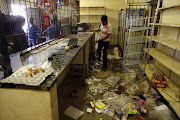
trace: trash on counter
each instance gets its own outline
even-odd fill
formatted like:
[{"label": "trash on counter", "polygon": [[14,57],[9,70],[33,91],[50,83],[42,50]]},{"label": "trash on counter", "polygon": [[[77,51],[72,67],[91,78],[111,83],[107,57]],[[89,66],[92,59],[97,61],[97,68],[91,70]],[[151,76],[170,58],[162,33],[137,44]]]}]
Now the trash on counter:
[{"label": "trash on counter", "polygon": [[64,113],[65,114],[70,117],[76,120],[81,116],[84,112],[74,107],[71,106],[65,110]]},{"label": "trash on counter", "polygon": [[114,118],[116,120],[121,120],[123,116],[123,113],[116,109],[114,113],[113,119]]},{"label": "trash on counter", "polygon": [[157,88],[166,88],[167,81],[165,77],[163,77],[165,76],[160,74],[160,73],[153,73],[153,75],[151,81],[152,82],[154,87]]},{"label": "trash on counter", "polygon": [[10,76],[5,79],[4,79],[0,82],[5,83],[23,84],[33,86],[37,86],[41,84],[46,78],[47,76],[51,75],[54,71],[54,69],[53,68],[48,66],[48,65],[44,67],[39,67],[39,68],[34,65],[28,65],[26,66],[25,66],[21,68]]},{"label": "trash on counter", "polygon": [[120,76],[111,76],[113,77],[109,77],[105,80],[105,84],[106,83],[114,87],[120,79]]},{"label": "trash on counter", "polygon": [[65,49],[66,50],[68,51],[69,50],[69,46],[66,46]]},{"label": "trash on counter", "polygon": [[92,113],[93,112],[92,108],[87,108],[87,113]]}]

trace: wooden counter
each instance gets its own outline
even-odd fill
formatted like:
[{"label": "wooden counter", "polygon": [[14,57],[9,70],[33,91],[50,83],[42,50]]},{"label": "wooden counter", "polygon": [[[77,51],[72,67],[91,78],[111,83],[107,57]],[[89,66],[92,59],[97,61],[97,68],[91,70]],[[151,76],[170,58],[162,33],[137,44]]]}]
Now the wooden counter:
[{"label": "wooden counter", "polygon": [[[85,78],[86,72],[87,72],[85,68],[87,66],[88,68],[89,62],[89,58],[92,58],[95,52],[94,47],[95,40],[94,39],[94,33],[90,32],[85,32],[87,33],[83,33],[75,35],[70,35],[58,41],[62,42],[68,42],[68,38],[81,38],[81,41],[79,43],[79,47],[70,50],[64,54],[57,54],[57,55],[53,57],[52,66],[55,70],[56,74],[52,76],[47,79],[39,86],[35,87],[23,85],[6,85],[6,88],[2,88],[4,85],[0,87],[0,109],[1,107],[0,116],[0,120],[59,120],[58,100],[57,91],[58,88],[62,82],[66,77],[66,76],[70,75],[70,64],[82,64],[84,68],[83,69],[84,74],[83,78]],[[50,52],[52,55],[51,47],[54,47],[52,46],[51,46],[46,49],[35,54],[30,53],[22,57],[21,58],[23,65],[34,64],[32,63],[37,63],[37,61],[31,61],[28,59],[34,59],[38,58],[43,53],[45,58],[40,58],[46,60],[49,58],[44,54]],[[15,88],[10,88],[13,86]]]}]

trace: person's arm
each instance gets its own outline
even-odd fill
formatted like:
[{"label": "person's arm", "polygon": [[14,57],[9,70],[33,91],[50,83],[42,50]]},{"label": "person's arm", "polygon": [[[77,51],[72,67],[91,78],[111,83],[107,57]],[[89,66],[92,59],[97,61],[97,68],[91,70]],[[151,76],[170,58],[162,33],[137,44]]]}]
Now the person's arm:
[{"label": "person's arm", "polygon": [[106,39],[109,38],[110,34],[109,32],[106,37],[95,41],[97,42],[95,43],[99,43],[98,42]]},{"label": "person's arm", "polygon": [[100,22],[98,29],[99,32],[100,30],[100,28],[101,24]]},{"label": "person's arm", "polygon": [[48,34],[47,30],[46,30],[42,32],[42,36],[48,36]]}]

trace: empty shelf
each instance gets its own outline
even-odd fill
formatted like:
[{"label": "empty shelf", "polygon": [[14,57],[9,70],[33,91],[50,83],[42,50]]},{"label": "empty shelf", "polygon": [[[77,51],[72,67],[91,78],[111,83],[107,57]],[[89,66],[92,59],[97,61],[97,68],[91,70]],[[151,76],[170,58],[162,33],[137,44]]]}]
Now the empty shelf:
[{"label": "empty shelf", "polygon": [[135,32],[145,30],[151,29],[153,27],[132,27],[134,28],[128,30],[131,32]]},{"label": "empty shelf", "polygon": [[[155,26],[159,26],[172,27],[180,27],[180,24],[173,24],[161,23],[155,23]],[[151,25],[153,25],[153,23],[148,23]]]},{"label": "empty shelf", "polygon": [[[157,89],[161,95],[165,98],[166,102],[167,100],[171,106],[178,116],[180,119],[180,112],[179,110],[180,106],[180,102],[176,102],[180,100],[176,97],[177,90],[179,90],[179,88],[169,79],[165,76],[165,77],[167,81],[167,87],[165,88],[157,88]],[[145,73],[149,79],[150,80],[151,80],[152,74],[155,72],[159,72],[157,68],[155,67],[154,66],[154,70],[149,70],[149,66],[150,65],[146,64],[146,68],[144,64],[141,64],[139,65],[142,70],[144,70],[144,66],[145,68]]]},{"label": "empty shelf", "polygon": [[79,7],[82,8],[105,8],[105,6],[82,6],[84,7]]},{"label": "empty shelf", "polygon": [[[165,75],[165,77],[167,81],[167,87],[165,88],[157,88],[157,89],[161,94],[168,102],[173,102],[171,101],[176,102],[174,101],[179,101],[179,100],[175,95],[178,89],[179,91],[179,88],[172,82],[170,81],[172,80],[168,79]],[[151,80],[152,76],[154,72],[158,72],[162,73],[155,67],[154,66],[154,70],[150,70],[149,67],[149,66],[147,63],[146,65],[145,69],[145,73],[150,80]],[[141,64],[139,65],[142,70],[144,70],[144,66],[145,66],[144,64]],[[171,96],[168,96],[169,95]]]},{"label": "empty shelf", "polygon": [[[179,51],[180,51],[180,41],[171,40],[168,38],[163,37],[159,36],[154,36],[153,35],[152,40],[160,43],[171,48],[176,49]],[[148,39],[150,39],[150,36],[147,36]]]},{"label": "empty shelf", "polygon": [[82,16],[102,16],[102,14],[79,14]]},{"label": "empty shelf", "polygon": [[180,118],[180,102],[169,102],[170,105],[173,109],[179,118]]},{"label": "empty shelf", "polygon": [[[150,48],[149,50],[149,54],[162,64],[171,70],[178,75],[180,75],[180,62],[174,59],[172,56],[168,55],[165,53],[159,50],[154,48]],[[148,49],[147,48],[143,50],[147,51],[145,52],[148,52]]]},{"label": "empty shelf", "polygon": [[174,5],[163,7],[162,7],[157,10],[162,10],[171,8],[180,7],[180,4],[176,4],[178,5]]}]

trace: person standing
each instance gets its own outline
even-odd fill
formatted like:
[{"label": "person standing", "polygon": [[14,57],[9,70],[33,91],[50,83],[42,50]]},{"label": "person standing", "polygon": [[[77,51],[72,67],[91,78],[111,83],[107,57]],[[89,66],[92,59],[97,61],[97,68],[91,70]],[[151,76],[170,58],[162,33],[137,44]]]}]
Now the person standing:
[{"label": "person standing", "polygon": [[56,17],[51,20],[51,25],[48,29],[47,27],[47,30],[46,30],[41,34],[47,36],[47,41],[52,39],[59,38],[60,34],[60,27],[58,23],[57,22],[57,18]]},{"label": "person standing", "polygon": [[39,40],[39,37],[38,26],[34,24],[34,19],[32,16],[30,19],[30,22],[28,26],[29,30],[28,36],[29,42],[29,47],[31,47],[38,44]]},{"label": "person standing", "polygon": [[96,40],[96,43],[98,43],[98,48],[97,52],[98,56],[98,60],[101,61],[101,51],[104,46],[103,53],[103,67],[102,69],[106,71],[107,69],[107,50],[109,45],[110,35],[112,31],[112,25],[111,25],[109,21],[108,23],[108,17],[105,15],[104,14],[101,18],[101,24],[99,26],[100,33],[99,38],[100,39]]},{"label": "person standing", "polygon": [[26,34],[23,29],[22,29],[25,23],[25,18],[22,16],[13,16],[13,18],[11,22],[12,25],[13,23],[14,38],[13,45],[14,43],[14,50],[15,48],[14,52],[18,52],[26,49],[27,47],[28,49],[28,40]]},{"label": "person standing", "polygon": [[5,78],[11,75],[12,73],[12,69],[10,64],[10,60],[8,50],[8,46],[7,37],[10,32],[9,29],[10,25],[8,21],[7,16],[2,13],[1,14],[1,9],[0,11],[0,24],[1,22],[0,27],[0,57],[1,55],[0,60],[0,64],[2,67],[4,71],[4,78]]}]

